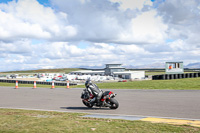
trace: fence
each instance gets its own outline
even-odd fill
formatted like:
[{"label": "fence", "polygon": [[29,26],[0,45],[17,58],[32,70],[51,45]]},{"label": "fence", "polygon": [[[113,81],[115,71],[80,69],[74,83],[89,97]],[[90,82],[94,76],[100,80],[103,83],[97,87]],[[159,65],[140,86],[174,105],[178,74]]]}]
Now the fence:
[{"label": "fence", "polygon": [[200,73],[186,73],[182,74],[170,74],[158,75],[154,75],[152,76],[152,80],[165,80],[176,79],[189,78],[193,78],[200,77]]},{"label": "fence", "polygon": [[[34,81],[29,81],[17,80],[12,80],[0,79],[0,82],[12,83],[16,83],[16,81],[18,81],[19,84],[34,84]],[[52,85],[52,82],[37,81],[36,80],[36,84],[48,85]],[[66,83],[64,82],[55,82],[53,83],[57,86],[67,86],[67,81]],[[77,85],[77,83],[69,83],[70,86],[75,85]]]}]

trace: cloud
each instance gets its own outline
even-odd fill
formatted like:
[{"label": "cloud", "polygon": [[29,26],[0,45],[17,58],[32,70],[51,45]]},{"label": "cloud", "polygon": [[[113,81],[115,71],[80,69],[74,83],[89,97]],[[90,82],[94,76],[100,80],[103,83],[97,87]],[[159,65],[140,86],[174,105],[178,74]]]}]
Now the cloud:
[{"label": "cloud", "polygon": [[151,0],[138,0],[140,1],[136,0],[111,0],[112,2],[116,2],[120,4],[120,9],[124,10],[131,9],[132,10],[137,9],[141,10],[141,9],[145,7],[143,6],[148,6],[146,5],[152,6],[153,2],[152,4]]},{"label": "cloud", "polygon": [[[142,9],[147,5],[151,8],[152,2],[149,0],[145,0],[138,2],[134,1],[114,0],[116,1],[101,0],[103,1],[77,0],[72,1],[70,0],[63,0],[51,1],[53,6],[58,10],[56,11],[52,8],[44,6],[40,4],[35,0],[20,0],[16,2],[12,1],[7,4],[0,4],[0,13],[1,17],[0,21],[0,25],[5,25],[2,27],[0,27],[0,32],[1,34],[0,39],[6,41],[10,40],[14,40],[22,38],[41,39],[52,41],[71,41],[75,40],[78,41],[82,40],[101,43],[101,42],[108,43],[131,44],[146,44],[159,43],[166,39],[166,33],[167,25],[164,24],[162,18],[156,14],[156,10],[151,9],[143,11]],[[120,7],[124,5],[129,6],[133,8],[125,7],[122,11]]]},{"label": "cloud", "polygon": [[[5,65],[1,66],[1,70],[11,70],[18,66],[21,70],[24,69],[47,68],[48,65],[50,69],[51,68],[73,67],[84,66],[86,65],[89,66],[102,65],[102,66],[106,63],[112,62],[121,63],[130,62],[134,61],[130,58],[133,56],[138,56],[145,52],[145,49],[140,48],[136,45],[126,45],[125,47],[122,45],[111,45],[104,43],[98,43],[90,44],[90,47],[86,48],[87,49],[82,49],[75,45],[70,44],[65,42],[45,42],[35,45],[29,43],[32,41],[25,39],[27,40],[22,40],[18,42],[14,42],[10,44],[7,44],[7,46],[2,46],[6,43],[0,43],[1,47],[5,48],[0,50],[4,51],[4,55],[0,54],[0,58],[3,59],[1,63],[9,66],[5,68]],[[20,49],[16,49],[20,46]],[[24,45],[17,45],[22,44]]]},{"label": "cloud", "polygon": [[[161,41],[165,39],[165,33],[167,26],[163,22],[161,17],[157,16],[155,10],[140,11],[138,8],[141,9],[147,5],[151,6],[152,2],[147,0],[139,2],[133,1],[120,1],[116,0],[112,1],[105,0],[99,1],[87,1],[73,0],[75,1],[67,0],[56,0],[51,2],[62,11],[68,14],[68,18],[70,23],[77,26],[78,32],[77,36],[74,38],[77,40],[84,40],[94,42],[114,43],[127,44],[132,44],[136,43],[139,44],[146,43],[144,44],[152,43],[156,43]],[[131,9],[127,7],[120,10],[123,3],[132,7]],[[130,3],[134,2],[134,4],[128,4]],[[118,3],[122,3],[121,5]]]},{"label": "cloud", "polygon": [[161,0],[156,1],[144,0],[139,1],[131,0],[102,0],[98,1],[88,0],[51,0],[47,7],[34,0],[22,0],[14,1],[0,4],[0,58],[1,64],[0,69],[3,71],[9,70],[26,69],[51,68],[90,66],[104,66],[105,63],[120,63],[134,66],[169,61],[199,62],[200,41],[198,36],[200,31],[200,24],[199,20],[200,16],[200,0],[193,0],[185,2],[184,0],[165,1]]},{"label": "cloud", "polygon": [[119,35],[119,40],[117,41],[124,42],[135,43],[135,44],[139,43],[140,44],[154,44],[164,42],[167,36],[166,34],[167,26],[162,22],[162,18],[161,17],[156,15],[156,11],[154,10],[146,12],[145,12],[132,19],[131,22],[129,26],[129,28]]},{"label": "cloud", "polygon": [[188,45],[191,44],[199,45],[200,39],[200,38],[196,36],[200,33],[200,21],[199,23],[200,15],[200,11],[199,6],[200,0],[192,0],[188,1],[180,0],[176,0],[172,1],[166,1],[159,5],[159,6],[157,10],[158,14],[163,17],[164,21],[168,26],[168,33],[170,38],[175,39],[177,38],[180,39],[184,40]]},{"label": "cloud", "polygon": [[67,0],[59,0],[51,2],[57,7],[63,12],[67,13],[68,15],[69,22],[77,27],[78,31],[78,35],[74,38],[77,40],[83,40],[97,42],[103,42],[111,40],[116,37],[114,33],[123,28],[121,26],[119,23],[119,18],[115,17],[119,14],[120,15],[118,16],[123,15],[117,11],[117,5],[114,4],[106,0],[98,1],[90,1],[88,0],[83,2],[79,0],[73,0],[75,1]]},{"label": "cloud", "polygon": [[[166,45],[163,51],[159,51],[161,46],[159,45],[153,48],[148,45],[144,48],[138,45],[125,45],[102,43],[90,43],[88,47],[83,49],[78,47],[78,45],[73,45],[69,43],[65,42],[44,42],[36,45],[30,44],[31,40],[22,40],[19,42],[12,42],[14,43],[8,47],[7,46],[7,50],[3,49],[4,53],[0,55],[0,59],[2,64],[7,64],[0,66],[1,71],[6,70],[20,69],[22,70],[42,68],[57,68],[70,67],[93,66],[98,66],[96,65],[103,66],[107,63],[121,63],[125,65],[132,65],[134,66],[139,65],[143,65],[143,62],[146,62],[146,64],[151,64],[154,62],[164,62],[170,60],[182,60],[183,56],[185,62],[193,61],[193,59],[198,57],[199,49],[195,50],[193,48],[186,50],[184,48],[185,43],[180,40],[176,42],[171,42]],[[15,49],[19,46],[21,47],[16,53]],[[26,51],[28,46],[30,50]],[[19,44],[25,44],[20,46]],[[166,50],[168,46],[168,52]],[[155,49],[159,49],[156,52]],[[2,47],[6,47],[1,45]],[[10,51],[9,47],[11,47]]]},{"label": "cloud", "polygon": [[31,46],[30,41],[26,39],[22,39],[24,40],[20,40],[13,42],[15,43],[11,42],[4,42],[0,41],[0,51],[1,53],[14,54],[29,54],[31,52],[31,48],[30,48]]},{"label": "cloud", "polygon": [[41,5],[35,0],[18,0],[17,2],[13,1],[8,3],[9,4],[0,4],[0,35],[0,39],[3,40],[14,40],[22,38],[33,38],[38,39],[57,40],[63,40],[68,39],[74,36],[77,32],[75,27],[67,23],[67,14],[62,12],[55,12],[52,8]]}]

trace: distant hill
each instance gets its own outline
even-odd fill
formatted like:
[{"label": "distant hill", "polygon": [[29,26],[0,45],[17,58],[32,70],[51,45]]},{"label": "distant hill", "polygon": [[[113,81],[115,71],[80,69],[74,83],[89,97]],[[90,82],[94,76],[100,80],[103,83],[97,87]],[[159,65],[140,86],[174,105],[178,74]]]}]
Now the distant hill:
[{"label": "distant hill", "polygon": [[191,63],[184,67],[189,68],[200,68],[200,62],[195,62],[197,63]]},{"label": "distant hill", "polygon": [[[154,69],[158,68],[162,68],[165,69],[165,63],[155,63],[146,65],[135,66],[131,65],[127,66],[123,66],[126,68],[132,68],[135,69],[133,68],[142,69],[148,68],[152,69],[156,68]],[[195,68],[200,68],[200,62],[195,62],[197,63],[191,63],[187,65],[184,65],[184,68],[194,69]]]},{"label": "distant hill", "polygon": [[[152,63],[154,64],[142,65],[136,65],[138,66],[130,65],[123,65],[122,63],[122,67],[125,67],[127,69],[138,69],[153,68],[163,68],[164,70],[165,66],[165,63]],[[105,67],[105,65],[101,65],[103,66],[81,66],[78,68],[87,69],[104,69]]]},{"label": "distant hill", "polygon": [[[153,64],[139,65],[123,65],[123,64],[121,65],[127,69],[165,69],[165,63],[151,63]],[[191,63],[187,65],[184,65],[184,68],[200,68],[200,62],[196,62],[198,63]],[[89,69],[103,69],[105,68],[104,64],[103,66],[81,66],[78,68]]]},{"label": "distant hill", "polygon": [[124,67],[128,69],[140,69],[153,68],[151,69],[156,68],[163,68],[164,70],[165,66],[165,63],[154,63],[152,64],[143,65],[133,66],[134,65],[124,66]]},{"label": "distant hill", "polygon": [[105,65],[101,65],[103,66],[79,66],[80,69],[104,69],[105,67]]}]

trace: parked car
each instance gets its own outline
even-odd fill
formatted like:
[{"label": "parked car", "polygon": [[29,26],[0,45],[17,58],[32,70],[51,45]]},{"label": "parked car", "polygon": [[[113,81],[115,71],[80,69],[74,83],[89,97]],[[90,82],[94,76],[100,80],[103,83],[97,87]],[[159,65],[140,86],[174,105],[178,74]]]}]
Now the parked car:
[{"label": "parked car", "polygon": [[60,81],[66,81],[68,79],[66,77],[62,77],[61,79],[60,77]]},{"label": "parked car", "polygon": [[60,81],[61,78],[57,77],[55,79],[56,81]]},{"label": "parked car", "polygon": [[51,82],[53,80],[51,79],[47,79],[46,82]]}]

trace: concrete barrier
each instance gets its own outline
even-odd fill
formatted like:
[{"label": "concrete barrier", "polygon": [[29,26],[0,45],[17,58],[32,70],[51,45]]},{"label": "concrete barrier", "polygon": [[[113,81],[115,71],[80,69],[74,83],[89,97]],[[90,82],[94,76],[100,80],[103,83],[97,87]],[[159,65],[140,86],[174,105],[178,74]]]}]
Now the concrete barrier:
[{"label": "concrete barrier", "polygon": [[193,78],[200,77],[200,73],[186,73],[182,74],[170,74],[158,75],[154,75],[152,76],[152,80],[165,80],[176,79],[189,78]]}]

